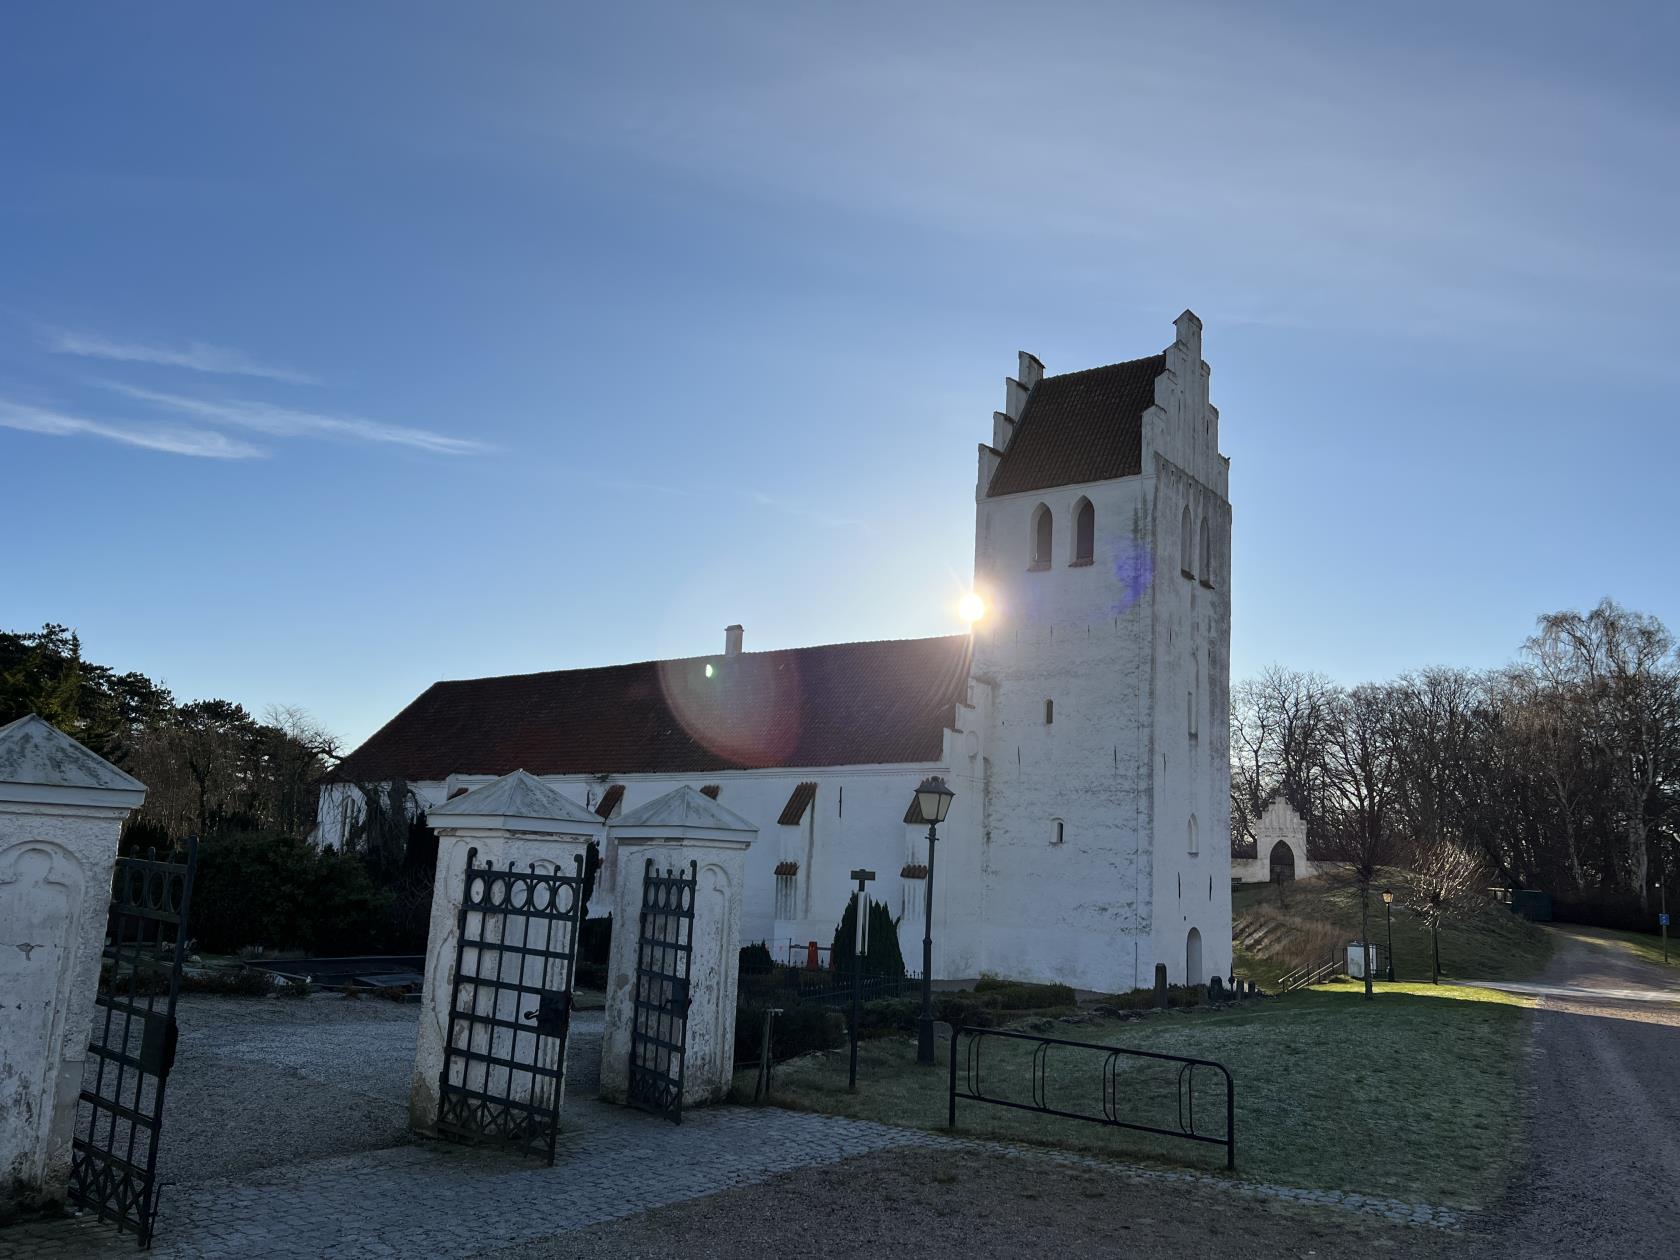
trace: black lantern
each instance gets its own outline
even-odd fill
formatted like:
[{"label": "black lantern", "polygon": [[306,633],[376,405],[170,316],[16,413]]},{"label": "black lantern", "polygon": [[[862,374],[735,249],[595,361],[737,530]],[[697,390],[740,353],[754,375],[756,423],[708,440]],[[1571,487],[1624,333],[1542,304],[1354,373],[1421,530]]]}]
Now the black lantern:
[{"label": "black lantern", "polygon": [[940,776],[928,776],[915,791],[916,799],[923,821],[933,825],[945,822],[954,793]]}]

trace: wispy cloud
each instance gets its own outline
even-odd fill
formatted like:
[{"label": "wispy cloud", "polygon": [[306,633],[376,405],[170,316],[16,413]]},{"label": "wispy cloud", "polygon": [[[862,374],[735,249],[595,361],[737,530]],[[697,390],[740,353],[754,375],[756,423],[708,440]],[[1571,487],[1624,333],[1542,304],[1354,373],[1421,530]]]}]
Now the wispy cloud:
[{"label": "wispy cloud", "polygon": [[180,348],[117,341],[94,334],[59,331],[47,335],[46,346],[51,352],[120,362],[153,364],[213,374],[246,376],[294,384],[319,384],[318,378],[287,368],[258,362],[242,351],[193,341]]},{"label": "wispy cloud", "polygon": [[187,427],[120,424],[88,419],[42,408],[0,401],[0,427],[53,436],[79,436],[94,437],[155,451],[185,456],[230,460],[266,457],[262,449],[215,431]]},{"label": "wispy cloud", "polygon": [[113,382],[106,387],[131,398],[209,422],[247,429],[282,438],[317,437],[404,446],[437,454],[457,455],[481,453],[492,448],[476,440],[457,438],[429,430],[354,417],[298,410],[255,401],[206,399],[156,391]]}]

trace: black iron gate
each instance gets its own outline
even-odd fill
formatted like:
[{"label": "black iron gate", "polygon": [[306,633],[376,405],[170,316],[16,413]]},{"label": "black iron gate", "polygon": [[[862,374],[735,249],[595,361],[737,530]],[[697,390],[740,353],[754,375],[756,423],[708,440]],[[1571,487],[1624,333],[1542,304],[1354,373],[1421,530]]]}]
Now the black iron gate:
[{"label": "black iron gate", "polygon": [[582,906],[583,857],[577,856],[573,874],[476,865],[477,849],[468,852],[444,1066],[440,1075],[437,1127],[440,1134],[466,1142],[505,1145],[553,1164],[565,1070],[565,1055],[573,988],[573,965]]},{"label": "black iron gate", "polygon": [[137,1234],[140,1247],[150,1246],[158,1204],[155,1172],[166,1084],[175,1056],[177,1033],[175,1014],[197,856],[197,838],[188,840],[183,861],[160,860],[153,849],[144,857],[117,858],[92,1033],[74,1130],[68,1197],[76,1205]]},{"label": "black iron gate", "polygon": [[669,870],[659,874],[651,857],[645,865],[642,906],[639,917],[636,972],[627,1101],[632,1105],[681,1122],[695,897],[698,863],[691,862],[687,873]]}]

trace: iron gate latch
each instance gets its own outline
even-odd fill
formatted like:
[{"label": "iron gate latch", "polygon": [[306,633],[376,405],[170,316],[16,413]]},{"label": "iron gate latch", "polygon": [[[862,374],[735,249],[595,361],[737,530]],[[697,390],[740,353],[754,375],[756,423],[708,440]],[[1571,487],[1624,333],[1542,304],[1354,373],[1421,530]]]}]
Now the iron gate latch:
[{"label": "iron gate latch", "polygon": [[537,1010],[524,1012],[523,1019],[535,1021],[537,1033],[544,1035],[562,1037],[566,1035],[569,1023],[570,1005],[567,992],[542,992]]},{"label": "iron gate latch", "polygon": [[139,1058],[141,1069],[162,1080],[167,1077],[171,1070],[175,1059],[178,1040],[178,1026],[175,1020],[162,1012],[146,1012]]}]

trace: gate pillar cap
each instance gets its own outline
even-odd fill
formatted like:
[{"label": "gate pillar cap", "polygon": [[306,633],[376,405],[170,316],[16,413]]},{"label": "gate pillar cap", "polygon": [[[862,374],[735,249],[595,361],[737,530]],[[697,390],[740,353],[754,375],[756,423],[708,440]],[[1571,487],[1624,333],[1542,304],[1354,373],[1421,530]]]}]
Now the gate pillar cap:
[{"label": "gate pillar cap", "polygon": [[758,830],[755,824],[696,791],[692,786],[685,785],[620,816],[611,825],[611,834],[621,844],[629,842],[703,843],[717,845],[747,847],[755,839]]},{"label": "gate pillar cap", "polygon": [[595,814],[521,768],[428,810],[428,822],[437,830],[499,830],[599,838],[603,831],[603,821]]},{"label": "gate pillar cap", "polygon": [[126,813],[144,803],[146,786],[38,716],[31,713],[0,727],[0,803],[63,805],[112,809]]}]

